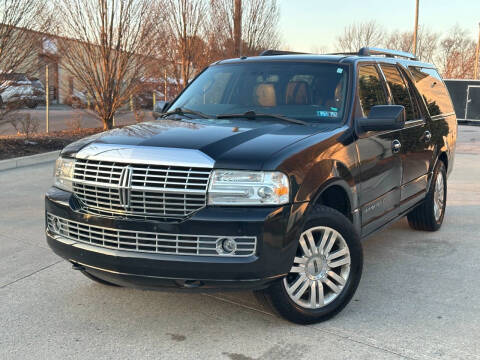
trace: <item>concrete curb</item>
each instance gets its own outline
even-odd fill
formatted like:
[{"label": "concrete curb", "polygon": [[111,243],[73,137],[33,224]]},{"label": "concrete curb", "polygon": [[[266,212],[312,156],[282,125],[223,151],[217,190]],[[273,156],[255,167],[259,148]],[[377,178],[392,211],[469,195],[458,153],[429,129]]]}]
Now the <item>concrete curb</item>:
[{"label": "concrete curb", "polygon": [[8,159],[0,161],[0,171],[2,171],[16,168],[39,164],[55,160],[60,154],[60,150],[55,151],[22,157],[12,158],[14,159]]}]

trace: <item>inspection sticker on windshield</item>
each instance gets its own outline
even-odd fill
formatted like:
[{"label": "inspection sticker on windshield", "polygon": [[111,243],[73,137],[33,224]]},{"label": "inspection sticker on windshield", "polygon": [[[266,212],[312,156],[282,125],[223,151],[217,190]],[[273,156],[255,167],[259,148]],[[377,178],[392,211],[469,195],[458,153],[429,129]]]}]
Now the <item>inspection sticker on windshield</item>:
[{"label": "inspection sticker on windshield", "polygon": [[334,111],[317,111],[317,116],[320,117],[338,117],[338,112]]},{"label": "inspection sticker on windshield", "polygon": [[342,74],[343,73],[343,69],[341,68],[337,68],[337,72],[338,74]]}]

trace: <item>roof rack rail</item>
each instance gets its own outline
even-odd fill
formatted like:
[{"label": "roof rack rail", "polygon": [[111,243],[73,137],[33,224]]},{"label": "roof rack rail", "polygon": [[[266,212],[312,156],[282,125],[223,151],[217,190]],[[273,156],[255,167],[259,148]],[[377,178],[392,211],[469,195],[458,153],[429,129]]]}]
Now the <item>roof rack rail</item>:
[{"label": "roof rack rail", "polygon": [[269,50],[265,50],[260,53],[259,56],[266,56],[283,55],[287,55],[304,54],[308,54],[303,52],[299,52],[285,51],[281,50],[267,49]]},{"label": "roof rack rail", "polygon": [[414,60],[418,60],[418,59],[414,54],[406,52],[394,50],[378,48],[374,47],[363,47],[359,50],[358,55],[361,56],[384,55],[387,57],[400,57],[409,59]]}]

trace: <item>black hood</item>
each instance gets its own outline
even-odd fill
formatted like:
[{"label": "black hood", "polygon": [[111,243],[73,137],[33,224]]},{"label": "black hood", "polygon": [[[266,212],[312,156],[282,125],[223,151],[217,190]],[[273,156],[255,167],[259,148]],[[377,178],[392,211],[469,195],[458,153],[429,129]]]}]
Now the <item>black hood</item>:
[{"label": "black hood", "polygon": [[85,138],[69,145],[63,150],[62,155],[72,155],[89,144],[96,143],[192,149],[199,150],[214,159],[216,168],[261,169],[263,163],[280,150],[311,135],[321,132],[328,132],[340,126],[336,124],[318,124],[306,126],[281,122],[238,120],[233,119],[219,120],[175,120],[163,119],[158,121],[142,123],[112,130]]}]

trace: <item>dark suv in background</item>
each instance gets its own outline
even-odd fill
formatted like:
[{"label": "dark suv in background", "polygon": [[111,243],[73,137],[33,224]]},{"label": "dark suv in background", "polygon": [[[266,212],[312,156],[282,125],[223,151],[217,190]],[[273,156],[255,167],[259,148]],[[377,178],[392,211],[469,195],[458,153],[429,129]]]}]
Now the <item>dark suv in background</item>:
[{"label": "dark suv in background", "polygon": [[46,195],[46,235],[50,247],[88,277],[104,284],[145,288],[195,289],[201,291],[212,289],[252,289],[267,299],[282,316],[297,323],[313,323],[327,319],[339,312],[351,299],[359,283],[362,270],[361,240],[406,215],[413,230],[438,231],[444,219],[447,193],[447,175],[452,172],[457,131],[457,123],[448,92],[433,65],[417,61],[412,54],[364,47],[358,54],[316,55],[266,51],[261,56],[220,61],[208,67],[170,104],[166,105],[159,120],[114,130],[73,143],[64,149],[56,164],[54,185]]}]

